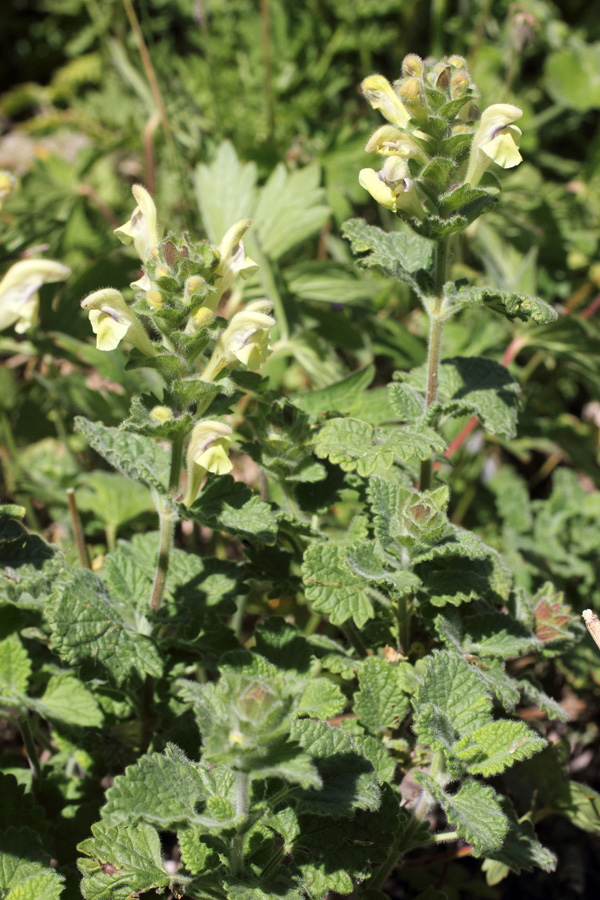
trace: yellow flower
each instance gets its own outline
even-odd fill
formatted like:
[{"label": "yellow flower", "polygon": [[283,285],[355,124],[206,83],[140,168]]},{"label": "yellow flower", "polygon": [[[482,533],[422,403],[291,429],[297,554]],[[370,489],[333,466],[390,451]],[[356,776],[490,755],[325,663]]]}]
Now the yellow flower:
[{"label": "yellow flower", "polygon": [[157,351],[150,341],[142,324],[138,317],[127,305],[121,293],[114,289],[104,289],[93,293],[82,301],[81,305],[89,314],[89,319],[93,330],[97,337],[97,349],[105,351],[114,350],[124,338],[148,357],[157,355]]},{"label": "yellow flower", "polygon": [[521,130],[513,123],[523,115],[522,110],[510,104],[494,104],[486,109],[482,114],[479,126],[474,135],[465,182],[472,186],[476,186],[492,161],[504,168],[511,168],[519,164],[523,160],[518,148]]},{"label": "yellow flower", "polygon": [[219,246],[221,257],[217,272],[221,279],[217,284],[219,296],[225,293],[233,283],[239,273],[245,280],[258,270],[258,265],[246,254],[244,243],[242,239],[251,223],[251,219],[243,219],[230,227],[224,236]]},{"label": "yellow flower", "polygon": [[14,324],[16,332],[23,333],[35,323],[39,306],[38,291],[43,284],[65,280],[70,274],[70,268],[52,260],[38,259],[17,261],[6,273],[0,282],[0,330]]},{"label": "yellow flower", "polygon": [[361,86],[363,93],[374,109],[379,109],[384,117],[394,125],[403,128],[407,126],[411,116],[386,78],[380,75],[371,75],[364,79]]},{"label": "yellow flower", "polygon": [[[389,157],[380,173],[366,167],[359,172],[359,182],[364,189],[368,191],[377,202],[395,212],[402,211],[409,215],[420,218],[424,217],[424,211],[415,190],[407,176],[407,172],[398,165],[404,161],[397,157]],[[385,170],[387,163],[393,164]],[[401,174],[403,170],[406,174]]]},{"label": "yellow flower", "polygon": [[15,180],[11,173],[0,169],[0,211],[2,208],[5,201],[15,190]]},{"label": "yellow flower", "polygon": [[272,308],[272,303],[267,300],[258,300],[250,303],[242,310],[233,316],[227,328],[220,339],[229,362],[241,362],[251,369],[255,369],[261,366],[266,360],[268,353],[268,342],[270,329],[275,325],[275,319],[268,315]]},{"label": "yellow flower", "polygon": [[232,429],[226,424],[213,420],[206,420],[199,423],[193,428],[187,454],[188,483],[183,502],[186,506],[190,506],[195,500],[203,478],[208,473],[221,475],[229,473],[233,467],[228,455],[228,450],[231,438]]},{"label": "yellow flower", "polygon": [[390,125],[384,125],[375,131],[365,146],[366,152],[376,152],[383,156],[397,155],[404,159],[413,158],[424,165],[428,161],[428,156],[414,137]]},{"label": "yellow flower", "polygon": [[140,185],[133,185],[132,192],[137,204],[128,222],[113,231],[124,244],[128,244],[133,241],[136,251],[142,262],[147,262],[152,248],[157,245],[160,239],[158,228],[156,208],[153,199],[146,189]]}]

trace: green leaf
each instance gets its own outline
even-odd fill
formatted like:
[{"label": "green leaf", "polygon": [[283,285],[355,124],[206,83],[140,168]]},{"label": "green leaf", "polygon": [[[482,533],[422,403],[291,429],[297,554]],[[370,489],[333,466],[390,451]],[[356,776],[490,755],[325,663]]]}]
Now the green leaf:
[{"label": "green leaf", "polygon": [[505,659],[511,656],[518,656],[534,647],[539,642],[524,625],[505,613],[486,605],[479,608],[473,615],[449,609],[435,618],[435,627],[443,642],[461,653],[466,653],[484,657],[498,657]]},{"label": "green leaf", "polygon": [[377,778],[370,763],[356,746],[351,736],[340,729],[332,727],[323,722],[302,719],[292,722],[291,735],[313,758],[322,781],[322,787],[309,789],[298,794],[298,810],[303,813],[336,818],[350,817],[355,810],[376,810],[380,802],[380,791]]},{"label": "green leaf", "polygon": [[151,826],[144,823],[111,827],[101,822],[91,827],[93,836],[78,844],[78,850],[87,858],[79,859],[78,866],[83,876],[81,891],[86,900],[129,900],[132,894],[153,890],[158,891],[167,887],[173,877],[165,871],[162,861],[159,835]]},{"label": "green leaf", "polygon": [[433,243],[409,231],[405,231],[388,233],[377,227],[368,225],[363,219],[356,218],[348,221],[342,226],[342,235],[350,241],[353,254],[367,254],[356,260],[360,266],[366,268],[376,267],[382,269],[385,273],[414,285],[419,272],[427,273],[431,266],[433,254]]},{"label": "green leaf", "polygon": [[392,428],[374,428],[369,424],[353,418],[335,418],[327,421],[317,436],[315,447],[316,454],[322,458],[329,458],[331,462],[339,464],[343,470],[348,472],[357,471],[359,475],[366,477],[373,474],[377,469],[389,470],[396,460],[407,461],[416,456],[420,459],[425,459],[437,452],[442,452],[445,448],[445,441],[429,427],[399,426]]},{"label": "green leaf", "polygon": [[147,488],[118,473],[95,471],[84,475],[79,480],[76,495],[78,509],[82,512],[92,513],[99,522],[116,530],[132,522],[139,517],[154,512],[154,507]]},{"label": "green leaf", "polygon": [[180,507],[183,518],[192,518],[213,529],[226,532],[248,540],[268,545],[275,544],[277,529],[276,518],[269,504],[262,501],[243,482],[237,482],[229,475],[212,477],[204,487],[197,501],[190,508]]},{"label": "green leaf", "polygon": [[124,475],[166,494],[170,464],[169,454],[155,442],[149,438],[105,426],[100,423],[94,423],[82,417],[76,417],[75,426],[86,438],[91,446],[108,462]]},{"label": "green leaf", "polygon": [[415,714],[413,727],[419,741],[431,747],[434,751],[443,749],[452,756],[455,742],[491,721],[491,701],[476,673],[460,656],[444,651],[435,651],[425,659],[425,667],[421,683],[418,687],[413,703]]},{"label": "green leaf", "polygon": [[517,683],[523,700],[536,706],[543,712],[547,714],[550,720],[557,720],[565,722],[569,721],[570,717],[568,712],[558,703],[552,698],[547,695],[534,681],[531,675],[519,680]]},{"label": "green leaf", "polygon": [[482,868],[487,874],[487,884],[495,884],[502,879],[509,869],[519,874],[522,870],[530,871],[535,867],[540,867],[546,872],[551,872],[555,870],[557,861],[556,857],[537,840],[533,825],[527,818],[519,822],[511,803],[507,798],[501,798],[501,804],[504,812],[508,817],[509,828],[501,847],[493,852],[487,853]]},{"label": "green leaf", "polygon": [[71,664],[78,665],[83,663],[100,664],[117,684],[122,684],[134,675],[144,678],[148,674],[158,678],[162,673],[162,661],[155,644],[149,637],[137,631],[134,611],[129,604],[129,598],[111,598],[96,575],[88,570],[69,568],[59,579],[52,594],[47,603],[46,610],[52,633],[52,645],[62,658]]},{"label": "green leaf", "polygon": [[546,57],[545,68],[546,86],[553,100],[567,109],[583,112],[600,107],[600,43],[586,43],[574,37],[570,39],[573,45],[555,51]]},{"label": "green leaf", "polygon": [[[442,361],[439,372],[438,396],[439,410],[436,415],[477,415],[487,433],[513,438],[516,433],[517,414],[519,407],[519,389],[506,368],[493,360],[477,357],[456,357]],[[426,391],[426,367],[421,367],[412,371],[405,379],[405,385],[418,391],[423,399]],[[396,391],[393,395],[397,400],[400,392]]]},{"label": "green leaf", "polygon": [[454,166],[453,160],[443,157],[433,157],[422,170],[419,176],[419,181],[425,179],[433,183],[437,189],[442,189],[447,183],[448,177]]},{"label": "green leaf", "polygon": [[45,838],[49,827],[44,809],[38,804],[32,794],[26,791],[24,786],[17,782],[15,775],[0,772],[0,833],[3,833],[11,827],[35,830],[38,839]]},{"label": "green leaf", "polygon": [[0,704],[4,706],[9,705],[20,705],[27,692],[29,680],[32,669],[32,665],[27,652],[16,635],[12,635],[0,642]]},{"label": "green leaf", "polygon": [[306,715],[312,718],[324,720],[340,714],[344,708],[346,700],[342,692],[338,686],[326,678],[311,679],[302,694],[295,715]]},{"label": "green leaf", "polygon": [[0,520],[0,599],[25,608],[41,608],[51,588],[54,580],[65,564],[61,553],[37,535],[29,534],[21,523],[13,519],[2,516]]},{"label": "green leaf", "polygon": [[50,856],[44,852],[36,832],[28,827],[9,827],[0,832],[0,895],[7,900],[58,900],[63,890],[63,877],[50,867]]},{"label": "green leaf", "polygon": [[441,197],[440,207],[444,216],[448,216],[453,213],[458,213],[471,221],[476,218],[487,208],[493,207],[498,200],[499,188],[472,187],[468,184],[464,184]]},{"label": "green leaf", "polygon": [[365,368],[348,376],[340,381],[321,389],[299,394],[293,394],[290,398],[296,406],[310,413],[322,413],[334,410],[344,414],[350,412],[360,396],[369,386],[373,380],[375,373],[375,367],[370,365]]},{"label": "green leaf", "polygon": [[[511,574],[497,553],[488,548],[488,554],[485,559],[469,558],[466,553],[449,546],[444,554],[436,552],[442,547],[434,547],[430,554],[421,554],[414,561],[416,574],[421,578],[423,595],[435,606],[456,605],[470,601],[478,597],[494,602],[507,602],[511,586]],[[429,555],[430,559],[426,566],[424,560]]]},{"label": "green leaf", "polygon": [[306,587],[306,597],[314,611],[328,616],[333,625],[340,625],[352,618],[359,628],[363,626],[367,620],[374,616],[373,606],[364,584],[349,572],[344,560],[343,548],[330,541],[330,543],[316,543],[309,546],[305,552],[302,569],[304,583]]},{"label": "green leaf", "polygon": [[411,677],[413,670],[411,665],[403,663],[391,663],[376,657],[366,659],[359,672],[359,689],[354,699],[354,709],[361,723],[373,734],[377,735],[389,728],[396,729],[410,708],[409,695],[415,685]]},{"label": "green leaf", "polygon": [[440,241],[466,228],[472,218],[465,215],[454,215],[448,218],[432,215],[428,215],[419,220],[414,218],[411,221],[411,225],[417,234],[432,241]]},{"label": "green leaf", "polygon": [[140,758],[136,764],[127,768],[124,775],[117,776],[112,787],[108,791],[106,804],[102,810],[102,819],[107,826],[142,820],[156,826],[159,830],[174,829],[178,823],[192,824],[203,822],[197,811],[197,804],[208,799],[211,792],[206,787],[211,778],[207,768],[188,760],[180,749],[169,743],[163,753],[148,753]]},{"label": "green leaf", "polygon": [[240,163],[234,147],[229,141],[225,141],[218,147],[215,157],[210,165],[201,164],[196,168],[194,180],[197,201],[207,235],[211,241],[218,243],[230,227],[241,219],[251,217],[256,203],[256,191],[257,171],[255,163]]},{"label": "green leaf", "polygon": [[448,296],[457,307],[473,306],[478,307],[487,307],[511,319],[517,318],[526,321],[530,320],[537,324],[547,324],[557,319],[557,312],[542,299],[511,291],[502,291],[491,288],[469,288],[458,291],[449,292]]},{"label": "green leaf", "polygon": [[52,675],[49,680],[44,693],[39,701],[29,701],[29,705],[46,718],[53,722],[59,722],[80,727],[100,727],[103,723],[104,717],[100,706],[93,693],[74,675],[66,674]]},{"label": "green leaf", "polygon": [[440,803],[450,824],[455,826],[457,834],[473,847],[473,855],[478,856],[486,855],[500,848],[508,831],[508,820],[500,805],[498,797],[490,786],[473,780],[466,781],[454,796],[448,792],[426,773],[419,772],[415,774],[415,781],[423,786]]},{"label": "green leaf", "polygon": [[546,745],[546,740],[532,730],[523,722],[500,719],[472,730],[453,746],[453,755],[467,762],[467,771],[475,775],[493,776],[512,766],[516,762],[530,757],[543,749]]}]

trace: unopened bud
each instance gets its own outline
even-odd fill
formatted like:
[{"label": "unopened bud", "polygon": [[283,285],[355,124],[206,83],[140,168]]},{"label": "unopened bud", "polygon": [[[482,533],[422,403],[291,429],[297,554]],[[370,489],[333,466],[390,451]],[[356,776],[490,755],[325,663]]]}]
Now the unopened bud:
[{"label": "unopened bud", "polygon": [[467,73],[463,70],[457,72],[452,76],[451,83],[451,95],[452,99],[456,99],[462,97],[469,88],[469,78]]},{"label": "unopened bud", "polygon": [[155,272],[156,277],[159,278],[164,277],[168,277],[171,273],[169,267],[163,264],[156,267]]},{"label": "unopened bud", "polygon": [[420,121],[424,120],[427,116],[427,112],[422,91],[422,85],[419,79],[413,77],[405,80],[402,84],[396,86],[399,90],[399,94],[402,101],[412,117]]},{"label": "unopened bud", "polygon": [[466,69],[466,62],[464,58],[457,55],[453,55],[448,58],[448,62],[453,68],[460,69]]},{"label": "unopened bud", "polygon": [[146,293],[146,299],[149,305],[155,309],[160,309],[163,305],[163,298],[160,292],[156,290],[151,290]]},{"label": "unopened bud", "polygon": [[156,406],[150,411],[150,416],[163,425],[167,421],[172,417],[172,411],[168,407],[162,406]]},{"label": "unopened bud", "polygon": [[421,77],[423,73],[423,63],[420,57],[415,54],[410,54],[405,57],[402,65],[402,69],[404,76],[409,77],[414,76]]},{"label": "unopened bud", "polygon": [[192,276],[187,279],[185,285],[187,292],[192,293],[200,288],[205,282],[205,278],[195,275],[197,276]]},{"label": "unopened bud", "polygon": [[436,87],[441,90],[446,90],[450,85],[451,68],[443,63],[439,63],[434,67],[435,81]]}]

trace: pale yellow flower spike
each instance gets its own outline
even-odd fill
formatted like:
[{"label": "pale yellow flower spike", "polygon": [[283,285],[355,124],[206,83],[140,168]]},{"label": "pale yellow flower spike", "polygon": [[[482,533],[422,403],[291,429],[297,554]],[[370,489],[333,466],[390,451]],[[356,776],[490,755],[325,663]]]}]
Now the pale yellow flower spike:
[{"label": "pale yellow flower spike", "polygon": [[136,251],[142,262],[146,262],[149,257],[150,251],[160,240],[158,228],[156,208],[153,199],[146,189],[140,185],[134,185],[131,189],[137,204],[128,222],[114,230],[115,235],[126,245],[133,241]]},{"label": "pale yellow flower spike", "polygon": [[0,282],[0,330],[14,324],[17,333],[22,333],[32,327],[36,320],[39,306],[38,291],[43,284],[65,280],[70,274],[70,268],[52,260],[40,259],[21,260],[9,268]]},{"label": "pale yellow flower spike", "polygon": [[522,110],[512,104],[494,104],[486,109],[482,114],[479,126],[474,136],[465,181],[472,186],[476,186],[492,160],[503,168],[511,168],[519,164],[522,160],[518,147],[521,131],[514,123],[523,115]]},{"label": "pale yellow flower spike", "polygon": [[386,78],[380,75],[371,75],[364,79],[361,86],[363,93],[374,109],[379,109],[384,117],[394,125],[400,128],[406,128],[411,116]]},{"label": "pale yellow flower spike", "polygon": [[233,467],[228,455],[228,450],[231,438],[232,430],[227,424],[212,420],[206,420],[197,424],[192,431],[187,453],[188,485],[182,502],[189,507],[195,500],[203,478],[208,473],[221,475],[229,473]]},{"label": "pale yellow flower spike", "polygon": [[412,186],[406,191],[402,184],[391,187],[374,169],[364,168],[359,173],[359,184],[381,205],[390,209],[394,212],[403,211],[409,215],[420,218],[424,217],[424,211],[415,190]]}]

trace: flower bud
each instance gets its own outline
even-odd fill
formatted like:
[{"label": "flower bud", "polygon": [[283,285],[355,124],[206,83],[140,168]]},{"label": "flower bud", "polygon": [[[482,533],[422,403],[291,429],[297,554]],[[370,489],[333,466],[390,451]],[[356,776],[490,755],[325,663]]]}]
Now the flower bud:
[{"label": "flower bud", "polygon": [[464,58],[457,55],[453,55],[448,58],[448,62],[451,67],[458,69],[466,69],[467,64]]},{"label": "flower bud", "polygon": [[420,77],[422,76],[424,67],[421,58],[415,54],[410,54],[405,57],[402,66],[402,71],[404,76],[409,77],[413,76]]},{"label": "flower bud", "polygon": [[436,87],[441,90],[446,90],[450,85],[451,70],[450,67],[443,63],[439,63],[434,67],[435,83]]},{"label": "flower bud", "polygon": [[364,79],[361,86],[365,96],[374,109],[379,109],[384,117],[393,124],[400,128],[405,128],[411,118],[409,113],[388,81],[382,75],[371,75]]},{"label": "flower bud", "polygon": [[461,97],[465,94],[469,87],[469,78],[467,73],[463,70],[462,70],[455,73],[452,77],[450,86],[451,88],[451,96],[453,100]]},{"label": "flower bud", "polygon": [[412,118],[422,121],[427,118],[427,110],[424,99],[421,81],[414,77],[405,80],[399,86],[399,93],[401,99]]},{"label": "flower bud", "polygon": [[146,299],[149,305],[154,308],[157,309],[161,308],[164,304],[162,294],[157,290],[152,289],[146,292]]},{"label": "flower bud", "polygon": [[132,192],[138,204],[135,208],[128,222],[113,231],[121,241],[127,245],[133,241],[137,254],[144,263],[151,258],[157,258],[156,253],[153,257],[150,251],[154,250],[159,241],[156,209],[153,199],[146,189],[139,185],[132,186]]},{"label": "flower bud", "polygon": [[163,424],[169,420],[172,416],[172,410],[167,407],[163,406],[156,406],[151,410],[150,415],[154,419],[161,424]]},{"label": "flower bud", "polygon": [[160,264],[155,269],[155,274],[156,278],[160,278],[167,277],[171,275],[171,271],[169,267],[164,264]]}]

